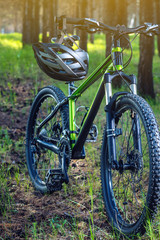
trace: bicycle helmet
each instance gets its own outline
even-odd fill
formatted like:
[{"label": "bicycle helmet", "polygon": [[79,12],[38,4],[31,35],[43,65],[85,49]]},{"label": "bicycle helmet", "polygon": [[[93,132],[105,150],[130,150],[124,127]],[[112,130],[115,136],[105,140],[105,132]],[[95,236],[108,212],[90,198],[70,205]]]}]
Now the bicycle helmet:
[{"label": "bicycle helmet", "polygon": [[52,78],[63,81],[74,81],[83,79],[86,75],[88,71],[88,67],[89,61],[88,53],[83,50],[79,48],[77,50],[73,50],[72,48],[67,47],[64,45],[57,43],[35,43],[37,44],[33,44],[33,48],[36,60],[41,69],[49,76]]}]

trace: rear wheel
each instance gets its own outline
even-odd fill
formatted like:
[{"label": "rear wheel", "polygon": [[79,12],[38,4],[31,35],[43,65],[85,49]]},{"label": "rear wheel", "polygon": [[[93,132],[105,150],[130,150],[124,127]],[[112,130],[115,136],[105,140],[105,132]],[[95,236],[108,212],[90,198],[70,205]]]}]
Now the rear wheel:
[{"label": "rear wheel", "polygon": [[114,117],[116,128],[122,133],[116,137],[116,154],[119,167],[116,171],[110,163],[110,160],[108,156],[107,135],[106,130],[104,132],[101,156],[101,173],[102,189],[106,211],[110,222],[114,228],[118,229],[122,234],[129,236],[139,233],[143,234],[145,231],[147,220],[153,218],[160,200],[160,166],[159,168],[160,160],[160,139],[158,127],[153,113],[148,104],[139,96],[129,94],[122,97],[117,101]]},{"label": "rear wheel", "polygon": [[[48,116],[57,104],[63,100],[65,96],[61,90],[56,87],[50,86],[44,88],[39,92],[34,101],[32,105],[28,121],[26,139],[26,153],[27,163],[29,174],[33,183],[34,187],[44,193],[45,192],[54,190],[54,189],[48,189],[47,182],[49,179],[50,175],[54,175],[57,179],[60,174],[60,170],[57,170],[62,168],[62,160],[59,154],[56,154],[52,151],[45,148],[38,143],[36,139],[39,139],[50,144],[54,144],[54,146],[60,147],[60,139],[62,142],[62,134],[64,130],[68,129],[69,125],[68,114],[68,104],[64,105],[58,111],[52,119],[43,126],[39,133],[37,133],[37,128],[42,121]],[[65,148],[65,152],[69,154],[66,158],[67,165],[69,165],[70,155],[69,157],[70,151],[68,144],[64,144],[65,141],[63,139],[63,147]],[[55,191],[60,189],[60,184],[55,187]],[[55,168],[56,172],[52,173]]]}]

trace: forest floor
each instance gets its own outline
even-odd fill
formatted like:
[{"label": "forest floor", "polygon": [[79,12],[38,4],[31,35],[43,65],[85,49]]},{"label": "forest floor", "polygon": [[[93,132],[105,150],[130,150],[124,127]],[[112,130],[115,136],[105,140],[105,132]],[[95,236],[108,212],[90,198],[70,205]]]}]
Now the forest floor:
[{"label": "forest floor", "polygon": [[[49,195],[43,195],[32,187],[28,174],[25,157],[25,135],[28,116],[33,94],[31,93],[32,85],[32,81],[22,82],[18,79],[11,82],[11,86],[6,87],[0,86],[0,90],[2,102],[0,102],[0,121],[1,125],[0,132],[2,150],[1,155],[2,166],[1,171],[1,187],[0,196],[1,200],[0,205],[0,239],[88,239],[120,239],[115,234],[112,228],[109,225],[104,210],[101,193],[100,172],[100,163],[99,159],[100,151],[100,145],[96,143],[88,149],[89,157],[84,160],[72,161],[71,166],[69,170],[70,180],[69,184],[64,186],[62,190]],[[150,239],[146,234],[142,239]],[[6,184],[3,182],[5,178]]]},{"label": "forest floor", "polygon": [[[86,158],[83,160],[72,160],[69,169],[69,178],[70,180],[68,185],[63,184],[63,189],[58,192],[43,195],[34,189],[30,180],[26,164],[25,149],[25,144],[26,126],[31,104],[39,88],[52,84],[53,80],[48,78],[46,81],[46,76],[41,73],[34,59],[33,52],[30,45],[22,49],[21,34],[1,34],[0,41],[1,58],[0,77],[0,161],[1,165],[0,170],[0,240],[23,239],[47,239],[57,239],[55,240],[64,239],[99,239],[105,239],[109,240],[122,239],[122,237],[117,236],[113,228],[110,227],[105,213],[101,192],[100,169],[100,154],[102,134],[105,122],[104,103],[97,115],[96,123],[99,131],[98,141],[93,144],[85,144]],[[89,43],[90,65],[90,71],[94,70],[104,59],[105,47],[105,35],[96,34],[95,39],[95,45]],[[154,79],[156,94],[156,102],[148,99],[157,118],[160,126],[160,94],[159,81],[160,77],[159,68],[159,58],[157,53],[154,65]],[[149,223],[146,234],[142,237],[136,237],[137,239],[150,240],[159,239],[160,233],[160,214],[158,214],[154,223]],[[134,50],[135,54],[132,65],[130,65],[130,72],[137,74],[139,46],[138,48],[138,39],[134,43]],[[86,107],[92,100],[92,95],[97,87],[90,88],[82,100]],[[55,83],[65,92],[67,88],[65,84]]]},{"label": "forest floor", "polygon": [[[49,195],[44,195],[34,190],[28,176],[25,158],[25,135],[27,120],[31,103],[31,91],[32,83],[28,81],[26,84],[21,84],[20,79],[12,81],[12,88],[0,86],[0,90],[2,99],[7,99],[0,103],[1,140],[4,151],[1,156],[3,165],[4,176],[7,177],[7,186],[2,185],[1,197],[4,202],[1,202],[0,223],[0,239],[78,239],[82,233],[81,239],[90,239],[91,235],[95,233],[90,233],[96,229],[96,234],[97,239],[105,239],[109,228],[106,218],[100,213],[99,208],[102,208],[102,203],[100,191],[99,196],[90,194],[94,187],[88,184],[90,174],[93,174],[92,170],[93,164],[89,167],[86,161],[82,160],[71,162],[71,175],[69,185],[60,191]],[[94,203],[93,216],[91,216],[91,200],[92,196]],[[95,144],[94,150],[100,152],[99,146]],[[100,189],[100,180],[95,188]],[[95,178],[99,178],[99,174]],[[99,168],[97,163],[97,169]],[[94,218],[94,224],[92,218]]]}]

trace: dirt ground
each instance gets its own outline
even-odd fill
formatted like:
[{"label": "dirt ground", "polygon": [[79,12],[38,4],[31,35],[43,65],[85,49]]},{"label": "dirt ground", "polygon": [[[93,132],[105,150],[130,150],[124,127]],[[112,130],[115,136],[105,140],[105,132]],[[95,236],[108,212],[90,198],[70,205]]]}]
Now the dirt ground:
[{"label": "dirt ground", "polygon": [[[25,134],[28,115],[33,96],[33,91],[31,94],[31,89],[33,89],[32,83],[28,82],[22,84],[20,79],[12,81],[12,88],[0,86],[1,99],[0,108],[0,122],[2,134],[2,142],[4,136],[3,131],[7,130],[12,143],[6,155],[2,155],[1,162],[2,160],[4,166],[10,171],[10,176],[7,180],[7,184],[11,198],[12,196],[12,203],[5,215],[0,212],[0,239],[78,239],[73,232],[82,231],[86,235],[85,239],[90,239],[90,234],[89,225],[91,224],[89,210],[91,207],[91,199],[89,195],[89,189],[85,184],[88,174],[88,167],[86,162],[81,160],[71,162],[72,170],[72,174],[68,188],[54,193],[50,195],[44,195],[34,190],[28,175],[25,159]],[[99,208],[101,197],[98,200],[96,195],[92,195],[95,201],[93,213],[94,219],[94,223],[97,229],[96,233],[97,239],[105,239],[104,231],[108,231],[109,227],[106,218],[100,214]],[[56,226],[56,237],[54,234],[52,223]],[[84,185],[85,187],[78,190],[78,184]]]}]

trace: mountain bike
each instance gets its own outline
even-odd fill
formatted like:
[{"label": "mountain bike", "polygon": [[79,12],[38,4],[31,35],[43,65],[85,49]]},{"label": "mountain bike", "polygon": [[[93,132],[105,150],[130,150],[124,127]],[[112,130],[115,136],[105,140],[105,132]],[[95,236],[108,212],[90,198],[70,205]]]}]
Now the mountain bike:
[{"label": "mountain bike", "polygon": [[[85,150],[84,145],[86,141],[95,142],[98,134],[97,126],[93,122],[103,99],[105,95],[106,102],[104,109],[106,115],[101,152],[101,181],[104,204],[109,221],[113,227],[126,236],[132,236],[138,233],[142,234],[145,232],[147,221],[153,218],[157,210],[160,199],[160,138],[158,126],[153,112],[147,102],[141,97],[137,95],[137,81],[135,75],[128,75],[124,73],[124,67],[129,64],[130,60],[125,64],[123,62],[123,50],[121,44],[121,38],[131,33],[151,35],[159,33],[159,26],[147,23],[135,28],[128,28],[124,26],[112,27],[92,19],[78,19],[62,17],[57,18],[58,29],[60,30],[58,37],[52,39],[55,43],[35,45],[33,47],[37,61],[40,67],[50,76],[68,83],[68,94],[67,98],[60,89],[54,86],[48,86],[41,89],[35,98],[31,108],[27,126],[26,141],[26,155],[29,174],[35,188],[43,193],[61,190],[63,183],[69,183],[68,170],[71,159],[85,159]],[[99,31],[108,31],[112,36],[112,44],[111,53],[82,83],[79,87],[75,87],[74,81],[83,79],[86,72],[87,54],[83,63],[67,60],[73,45],[80,38],[75,35],[71,36],[67,34],[66,23],[73,24],[78,28],[93,33]],[[100,78],[99,85],[92,102],[89,108],[85,107],[85,113],[79,126],[76,123],[76,101],[83,93],[87,89]],[[112,82],[117,78],[124,81],[129,90],[112,94]],[[71,74],[76,64],[80,64],[80,70]],[[51,51],[55,58],[48,57]],[[75,59],[74,52],[70,58]],[[54,75],[51,69],[54,65]],[[47,65],[41,66],[47,61]],[[47,51],[42,50],[43,46]],[[62,57],[67,58],[62,61]],[[65,64],[63,70],[61,67]],[[80,54],[84,54],[83,50]],[[72,69],[68,67],[70,64]]]}]

